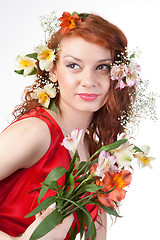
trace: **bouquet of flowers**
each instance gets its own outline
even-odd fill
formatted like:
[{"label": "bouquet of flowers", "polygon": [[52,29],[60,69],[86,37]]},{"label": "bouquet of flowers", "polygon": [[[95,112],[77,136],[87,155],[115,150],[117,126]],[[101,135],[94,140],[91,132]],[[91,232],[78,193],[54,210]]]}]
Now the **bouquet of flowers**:
[{"label": "bouquet of flowers", "polygon": [[[30,213],[26,217],[34,216],[36,214],[42,211],[52,204],[56,202],[56,209],[42,221],[32,234],[29,240],[37,239],[43,236],[49,232],[65,218],[75,211],[79,220],[80,237],[82,238],[85,232],[85,240],[90,236],[92,240],[96,239],[96,231],[94,223],[90,213],[85,207],[88,204],[92,204],[97,205],[99,209],[117,217],[120,217],[117,211],[120,201],[124,199],[126,194],[125,188],[130,184],[132,179],[131,164],[133,159],[137,158],[139,164],[142,168],[147,165],[151,168],[150,161],[155,159],[147,156],[149,150],[149,146],[143,146],[141,150],[126,139],[124,134],[117,135],[117,141],[109,145],[103,146],[91,156],[87,162],[83,161],[80,161],[77,150],[77,147],[82,134],[82,130],[75,129],[71,134],[71,135],[64,138],[62,145],[69,150],[74,152],[74,155],[70,164],[68,171],[62,167],[58,167],[52,170],[48,175],[42,185],[39,197],[39,202],[48,190],[49,189],[53,190],[54,194],[43,201]],[[75,239],[77,232],[77,226],[76,222],[74,228],[71,227],[69,231],[70,239]],[[57,180],[63,176],[65,174],[65,182],[64,186],[58,185]]]}]

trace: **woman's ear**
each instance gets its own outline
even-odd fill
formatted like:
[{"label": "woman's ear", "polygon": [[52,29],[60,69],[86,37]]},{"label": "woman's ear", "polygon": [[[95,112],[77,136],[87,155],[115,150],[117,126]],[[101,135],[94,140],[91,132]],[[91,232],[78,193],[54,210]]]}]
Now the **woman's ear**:
[{"label": "woman's ear", "polygon": [[56,69],[54,65],[50,70],[49,73],[49,77],[52,82],[57,82],[58,81],[57,76]]}]

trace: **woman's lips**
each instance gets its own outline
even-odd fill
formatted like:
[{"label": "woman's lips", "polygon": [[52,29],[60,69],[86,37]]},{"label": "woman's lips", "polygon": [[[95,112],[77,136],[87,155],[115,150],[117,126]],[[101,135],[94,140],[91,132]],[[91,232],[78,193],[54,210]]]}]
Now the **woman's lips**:
[{"label": "woman's lips", "polygon": [[98,96],[98,94],[91,94],[85,93],[84,93],[77,94],[81,97],[80,98],[86,101],[94,101]]}]

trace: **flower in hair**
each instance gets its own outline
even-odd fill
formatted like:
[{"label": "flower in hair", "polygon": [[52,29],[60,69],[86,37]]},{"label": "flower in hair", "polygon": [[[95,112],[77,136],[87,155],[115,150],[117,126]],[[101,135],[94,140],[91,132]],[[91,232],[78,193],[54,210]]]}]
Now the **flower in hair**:
[{"label": "flower in hair", "polygon": [[63,12],[62,18],[61,16],[59,19],[60,22],[61,20],[60,28],[61,26],[61,33],[63,34],[68,32],[72,29],[76,27],[76,23],[81,21],[80,17],[79,16],[76,12],[74,12],[71,14],[68,12]]},{"label": "flower in hair", "polygon": [[115,62],[111,67],[111,73],[110,71],[111,79],[112,80],[118,80],[118,83],[116,87],[122,89],[127,86],[127,87],[131,87],[133,86],[137,87],[139,84],[141,80],[141,79],[138,72],[142,71],[141,70],[141,68],[135,61],[134,63],[134,59],[136,55],[136,54],[134,51],[129,57],[125,57],[123,52],[122,54],[117,56],[120,57],[120,60]]},{"label": "flower in hair", "polygon": [[31,96],[32,96],[33,99],[38,99],[38,101],[43,107],[48,108],[50,103],[50,98],[54,98],[56,95],[56,91],[54,87],[53,89],[53,84],[48,84],[43,87],[45,88],[39,88],[34,90]]},{"label": "flower in hair", "polygon": [[18,55],[16,59],[17,63],[16,66],[21,70],[15,70],[15,72],[19,74],[23,74],[23,76],[27,76],[34,73],[35,71],[36,64],[35,63],[36,61],[34,59],[27,56]]},{"label": "flower in hair", "polygon": [[39,61],[39,65],[41,70],[43,71],[44,70],[49,71],[53,66],[53,62],[56,58],[55,50],[54,52],[53,50],[48,48],[47,46],[40,45],[36,47],[35,46],[35,51],[38,55],[37,57]]}]

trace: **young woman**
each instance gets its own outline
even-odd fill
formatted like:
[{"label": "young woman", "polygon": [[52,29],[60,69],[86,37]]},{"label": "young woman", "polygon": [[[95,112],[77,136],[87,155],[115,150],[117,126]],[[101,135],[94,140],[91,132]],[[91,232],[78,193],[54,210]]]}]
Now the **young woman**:
[{"label": "young woman", "polygon": [[[122,133],[124,130],[119,119],[125,111],[126,116],[131,110],[131,99],[129,87],[117,88],[117,81],[111,80],[110,73],[111,63],[119,60],[119,54],[124,53],[127,46],[127,39],[121,30],[114,25],[99,16],[91,14],[77,15],[72,16],[68,13],[64,13],[62,21],[61,29],[53,35],[48,44],[48,49],[55,50],[56,58],[52,60],[50,67],[45,67],[43,62],[45,54],[49,56],[49,52],[45,51],[39,60],[37,66],[37,77],[34,85],[26,88],[24,102],[15,109],[14,114],[16,117],[15,121],[6,129],[0,135],[0,214],[0,239],[16,239],[16,236],[23,234],[19,239],[28,239],[35,228],[52,209],[50,207],[40,216],[28,218],[23,218],[38,205],[38,198],[39,190],[30,191],[41,186],[41,184],[52,169],[58,166],[62,166],[68,169],[72,155],[60,144],[65,136],[69,134],[76,128],[84,129],[78,149],[80,160],[87,161],[91,155],[100,147],[116,141],[118,133]],[[36,99],[35,95],[36,89],[44,88],[46,84],[53,82],[59,89],[55,98],[58,112],[57,115],[53,110],[44,107],[47,100],[46,94],[41,92]],[[65,239],[73,220],[73,215],[72,215],[41,239]],[[101,218],[103,227],[96,223],[97,229],[97,239],[106,239],[106,218],[105,213],[99,213],[97,208],[89,205],[88,208],[95,222],[98,214]],[[59,184],[64,185],[64,179],[61,179]],[[45,198],[52,194],[48,191]],[[133,92],[136,88],[132,86]]]}]

